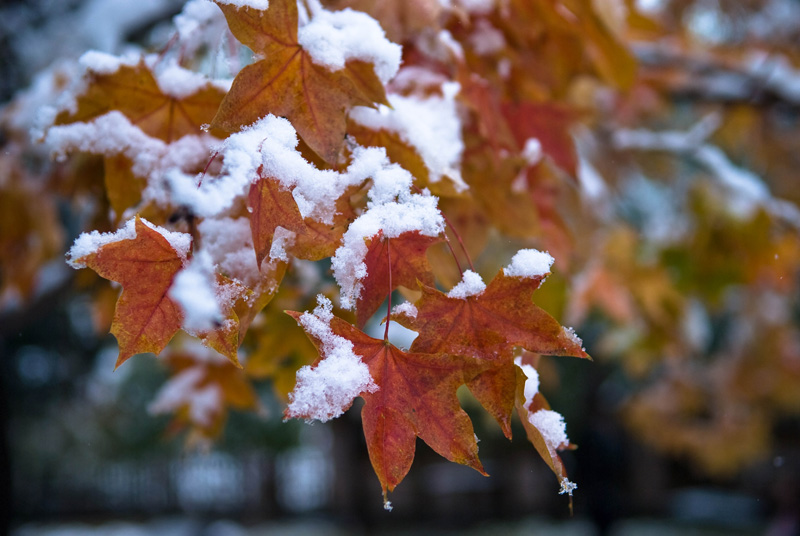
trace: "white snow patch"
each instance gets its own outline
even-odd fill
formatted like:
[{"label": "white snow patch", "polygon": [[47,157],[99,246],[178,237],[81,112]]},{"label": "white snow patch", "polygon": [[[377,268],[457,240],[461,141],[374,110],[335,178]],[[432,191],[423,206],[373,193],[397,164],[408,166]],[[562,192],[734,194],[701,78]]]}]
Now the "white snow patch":
[{"label": "white snow patch", "polygon": [[82,55],[78,61],[80,65],[90,72],[103,75],[110,75],[116,73],[122,65],[134,67],[139,63],[139,57],[130,56],[122,57],[107,53],[94,50],[89,50]]},{"label": "white snow patch", "polygon": [[163,66],[158,69],[155,74],[156,81],[159,88],[164,94],[177,99],[182,99],[194,94],[210,85],[210,80],[205,76],[199,73],[180,67],[177,63],[171,62],[161,62]]},{"label": "white snow patch", "polygon": [[572,327],[562,326],[563,333],[575,344],[580,347],[585,353],[585,348],[583,348],[583,342],[581,338],[577,335]]},{"label": "white snow patch", "polygon": [[245,8],[251,8],[264,11],[268,9],[269,5],[269,0],[214,0],[222,4],[232,5],[238,9]]},{"label": "white snow patch", "polygon": [[539,163],[543,157],[543,149],[540,141],[536,138],[528,138],[525,143],[521,155],[529,165],[533,166]]},{"label": "white snow patch", "polygon": [[534,278],[546,276],[550,272],[550,269],[555,260],[548,252],[543,252],[533,249],[524,249],[517,252],[512,259],[512,263],[504,268],[504,275],[511,277]]},{"label": "white snow patch", "polygon": [[[68,264],[76,269],[86,267],[83,263],[79,262],[81,258],[94,253],[103,246],[115,242],[136,238],[135,219],[130,219],[126,224],[114,233],[102,233],[95,231],[81,234],[75,241],[66,256]],[[149,222],[144,219],[140,219],[143,223],[163,236],[180,257],[185,259],[191,247],[191,235],[184,233],[170,231]]]},{"label": "white snow patch", "polygon": [[362,286],[361,281],[367,276],[367,268],[364,262],[368,249],[365,240],[375,237],[381,232],[384,238],[395,238],[406,232],[417,231],[426,236],[437,236],[444,231],[444,220],[437,207],[437,199],[427,194],[411,194],[410,189],[412,178],[408,172],[399,166],[392,164],[379,169],[372,175],[373,185],[368,194],[370,199],[367,205],[367,210],[351,223],[344,235],[342,245],[337,249],[332,261],[334,276],[341,289],[340,299],[343,308],[352,309],[355,305],[360,294]]},{"label": "white snow patch", "polygon": [[295,388],[289,395],[290,402],[287,411],[288,416],[301,416],[310,421],[315,419],[323,422],[341,415],[361,392],[376,392],[378,388],[370,374],[367,366],[355,352],[352,342],[335,334],[329,325],[333,317],[331,300],[322,295],[318,295],[318,305],[312,314],[306,312],[300,317],[299,322],[306,332],[320,341],[320,352],[322,359],[315,367],[305,366],[298,371]]},{"label": "white snow patch", "polygon": [[333,12],[322,9],[316,12],[310,22],[298,29],[298,41],[305,51],[309,53],[313,62],[334,71],[343,69],[349,59],[356,59],[372,63],[376,74],[383,83],[387,83],[398,71],[401,59],[402,47],[389,41],[379,24],[367,14],[348,8]]},{"label": "white snow patch", "polygon": [[524,408],[529,408],[535,396],[539,391],[540,382],[538,372],[533,366],[522,362],[521,357],[515,357],[514,363],[522,370],[526,377],[524,388],[525,403],[523,405]]},{"label": "white snow patch", "polygon": [[183,328],[190,333],[196,333],[211,330],[219,326],[223,320],[222,315],[215,291],[215,276],[211,256],[205,251],[200,251],[194,255],[188,266],[178,272],[169,291],[169,296],[180,306],[184,313]]},{"label": "white snow patch", "polygon": [[101,233],[95,230],[88,233],[83,233],[76,238],[72,246],[66,255],[67,262],[72,268],[79,269],[87,266],[78,260],[94,253],[103,246],[107,244],[124,240],[134,239],[136,237],[135,224],[135,220],[131,219],[122,227],[115,232],[111,233]]},{"label": "white snow patch", "polygon": [[392,309],[392,315],[405,315],[411,318],[416,318],[418,314],[418,310],[414,304],[410,302],[404,302],[397,305]]},{"label": "white snow patch", "polygon": [[277,227],[274,231],[273,237],[269,254],[270,259],[280,260],[287,262],[289,261],[288,253],[286,252],[286,248],[291,246],[294,242],[296,235],[294,232],[282,227]]},{"label": "white snow patch", "polygon": [[218,271],[233,279],[240,281],[250,288],[254,288],[257,284],[261,277],[256,260],[249,220],[247,217],[234,219],[230,218],[206,219],[200,222],[197,227],[205,251],[209,252]]},{"label": "white snow patch", "polygon": [[447,296],[451,298],[462,299],[480,294],[486,289],[486,285],[479,274],[470,270],[466,270],[462,275],[462,280],[450,290]]},{"label": "white snow patch", "polygon": [[559,494],[567,494],[571,497],[573,494],[574,490],[576,490],[578,486],[574,483],[570,481],[565,477],[563,477],[560,483],[561,488],[560,489]]},{"label": "white snow patch", "polygon": [[445,175],[452,180],[457,191],[465,191],[468,187],[461,177],[461,159],[464,148],[462,136],[462,127],[455,98],[461,87],[456,83],[446,83],[441,86],[445,96],[432,96],[424,98],[394,94],[387,95],[392,108],[382,105],[377,109],[366,107],[354,107],[350,113],[350,118],[362,125],[373,130],[385,130],[399,134],[400,139],[412,146],[423,160],[429,172],[431,183],[439,182]]},{"label": "white snow patch", "polygon": [[557,412],[550,410],[542,409],[528,416],[529,422],[539,431],[543,438],[549,451],[554,454],[559,446],[569,444],[569,440],[566,434],[566,425],[562,415]]}]

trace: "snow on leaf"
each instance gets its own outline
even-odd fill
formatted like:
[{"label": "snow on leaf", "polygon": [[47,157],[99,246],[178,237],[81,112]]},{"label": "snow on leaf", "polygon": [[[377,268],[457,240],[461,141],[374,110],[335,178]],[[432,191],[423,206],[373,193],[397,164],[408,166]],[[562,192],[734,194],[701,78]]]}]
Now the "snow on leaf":
[{"label": "snow on leaf", "polygon": [[[112,56],[108,56],[116,68],[100,68],[108,63],[96,59],[89,63],[85,76],[85,89],[77,98],[75,109],[61,111],[55,118],[55,126],[79,122],[88,122],[112,110],[120,112],[149,136],[156,138],[168,143],[187,135],[202,135],[201,126],[210,122],[222,101],[225,92],[201,76],[172,64],[157,75],[143,58],[135,65],[128,65]],[[95,56],[107,56],[96,53]]]},{"label": "snow on leaf", "polygon": [[183,320],[182,310],[167,293],[177,272],[185,265],[188,248],[188,236],[162,230],[154,227],[137,217],[133,226],[129,225],[118,235],[81,235],[68,255],[72,265],[78,267],[85,266],[91,268],[102,277],[120,283],[124,289],[117,303],[111,330],[118,340],[120,351],[116,367],[136,353],[151,352],[158,354],[180,328]]},{"label": "snow on leaf", "polygon": [[368,369],[356,353],[352,342],[333,331],[331,325],[333,319],[332,302],[320,294],[318,298],[319,304],[312,314],[287,311],[303,328],[317,347],[321,357],[313,367],[303,367],[297,373],[297,382],[294,389],[289,395],[290,402],[285,413],[286,418],[301,418],[323,422],[339,416],[350,407],[355,397],[365,392],[373,392],[378,389]]},{"label": "snow on leaf", "polygon": [[418,313],[415,318],[402,314],[392,317],[395,321],[419,333],[411,347],[410,352],[439,353],[473,358],[491,364],[489,369],[467,382],[468,387],[489,412],[498,420],[507,436],[510,436],[510,414],[514,404],[513,385],[516,381],[512,351],[514,347],[521,347],[533,352],[552,355],[567,355],[589,358],[585,352],[553,317],[532,302],[531,293],[537,289],[547,273],[532,277],[508,276],[501,270],[482,292],[461,297],[452,297],[426,285],[421,285],[422,297],[415,303]]},{"label": "snow on leaf", "polygon": [[250,213],[250,223],[258,266],[270,255],[276,228],[281,227],[295,235],[283,242],[281,250],[302,259],[311,260],[319,260],[333,255],[350,220],[355,218],[345,193],[336,202],[337,209],[332,226],[309,218],[303,218],[290,189],[285,188],[278,180],[265,175],[262,166],[257,180],[251,184],[248,196],[248,209]]},{"label": "snow on leaf", "polygon": [[[485,475],[477,454],[477,444],[471,421],[459,404],[456,391],[463,382],[465,375],[473,375],[478,365],[469,360],[456,360],[441,354],[406,353],[383,340],[371,338],[346,321],[332,315],[326,318],[331,333],[350,344],[354,353],[368,366],[370,375],[379,389],[360,393],[365,402],[362,412],[362,421],[370,459],[384,491],[384,497],[400,483],[407,473],[413,461],[416,437],[419,437],[438,453],[449,460],[469,466]],[[291,313],[302,324],[322,355],[326,356],[325,343],[301,320],[306,315]],[[305,415],[293,413],[289,417],[305,417]]]},{"label": "snow on leaf", "polygon": [[230,91],[223,101],[211,125],[231,132],[254,122],[269,113],[288,118],[309,147],[328,162],[336,163],[344,140],[346,110],[355,105],[371,106],[375,103],[387,104],[383,85],[372,64],[360,59],[347,59],[342,69],[334,70],[319,64],[298,39],[298,12],[295,0],[272,0],[267,10],[258,10],[247,6],[239,8],[219,3],[233,34],[244,44],[265,58],[244,68],[237,76]]},{"label": "snow on leaf", "polygon": [[394,238],[385,238],[382,232],[366,240],[368,250],[364,260],[368,273],[361,281],[362,289],[356,304],[357,325],[362,328],[379,307],[389,293],[401,285],[410,288],[415,288],[418,280],[430,286],[435,282],[426,254],[428,247],[443,240],[438,237],[426,236],[417,231],[405,232]]}]

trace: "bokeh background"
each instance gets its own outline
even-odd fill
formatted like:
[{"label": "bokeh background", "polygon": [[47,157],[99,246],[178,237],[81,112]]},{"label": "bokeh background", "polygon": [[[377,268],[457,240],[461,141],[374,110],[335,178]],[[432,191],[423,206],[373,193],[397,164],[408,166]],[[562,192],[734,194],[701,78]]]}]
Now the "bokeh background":
[{"label": "bokeh background", "polygon": [[[575,103],[591,94],[593,112],[574,133],[581,158],[581,209],[567,214],[578,251],[576,266],[554,274],[537,294],[537,303],[576,327],[595,362],[543,356],[539,364],[543,393],[567,421],[567,433],[579,449],[562,454],[571,479],[577,483],[573,516],[553,477],[517,427],[510,443],[465,391],[461,400],[473,418],[488,479],[440,458],[420,442],[412,472],[392,495],[393,512],[383,511],[379,485],[369,465],[357,405],[343,417],[327,424],[282,423],[283,404],[272,388],[293,380],[272,370],[252,374],[259,412],[231,410],[216,441],[202,441],[171,414],[159,414],[156,401],[179,361],[138,357],[113,371],[118,347],[106,330],[110,311],[98,306],[98,292],[112,305],[117,291],[65,266],[63,252],[86,225],[73,203],[87,203],[64,190],[61,200],[33,203],[24,237],[12,236],[23,216],[13,207],[39,195],[16,184],[19,117],[32,116],[24,96],[36,93],[37,73],[69,64],[89,48],[116,54],[132,46],[159,51],[170,38],[172,18],[184,7],[180,0],[6,0],[0,7],[0,140],[6,157],[0,170],[2,241],[0,245],[0,364],[2,375],[2,531],[21,536],[77,534],[173,535],[322,534],[678,534],[800,534],[800,303],[798,285],[800,211],[800,2],[796,0],[655,0],[591,2],[599,14],[625,10],[658,20],[657,28],[632,22],[617,34],[639,61],[639,81],[624,94],[608,92],[587,78],[570,85]],[[484,251],[478,266],[503,265],[516,241]],[[48,165],[24,155],[24,169],[40,172]],[[298,272],[329,273],[324,262]]]}]

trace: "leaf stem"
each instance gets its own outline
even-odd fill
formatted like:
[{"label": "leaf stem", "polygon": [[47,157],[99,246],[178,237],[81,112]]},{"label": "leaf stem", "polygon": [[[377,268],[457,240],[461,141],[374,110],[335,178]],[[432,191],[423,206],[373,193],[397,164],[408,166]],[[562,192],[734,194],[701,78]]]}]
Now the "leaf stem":
[{"label": "leaf stem", "polygon": [[459,271],[463,278],[463,270],[455,252],[453,248],[450,240],[445,230],[443,234],[446,243],[456,264]]},{"label": "leaf stem", "polygon": [[[474,272],[475,271],[473,263],[470,256],[460,235],[444,213],[440,209],[440,213],[441,213],[446,224],[450,229],[453,233],[457,240],[466,258],[471,270]],[[445,235],[446,238],[446,232]],[[449,245],[449,239],[448,242]]]},{"label": "leaf stem", "polygon": [[384,335],[384,341],[388,342],[389,327],[391,314],[392,296],[392,268],[390,246],[390,240],[387,236],[386,241],[386,246],[388,269],[388,281],[389,285],[387,301],[387,315],[385,323],[386,323]]},{"label": "leaf stem", "polygon": [[215,151],[207,163],[202,172],[198,184],[198,190],[201,186],[204,178],[209,168],[212,163],[217,157],[219,155],[219,151]]}]

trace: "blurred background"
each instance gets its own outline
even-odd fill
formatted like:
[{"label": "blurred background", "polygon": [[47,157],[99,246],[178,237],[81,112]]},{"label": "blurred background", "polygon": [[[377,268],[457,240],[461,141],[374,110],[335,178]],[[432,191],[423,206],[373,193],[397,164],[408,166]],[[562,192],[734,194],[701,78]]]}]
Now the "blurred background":
[{"label": "blurred background", "polygon": [[[41,104],[58,93],[56,81],[84,51],[161,50],[173,34],[172,19],[185,9],[180,0],[6,0],[0,7],[0,164],[0,344],[2,437],[0,442],[2,533],[23,536],[97,534],[231,535],[268,534],[546,534],[575,535],[759,534],[800,535],[800,210],[800,0],[598,0],[586,3],[637,63],[636,79],[623,91],[605,87],[603,77],[571,73],[560,98],[581,110],[571,127],[578,157],[578,185],[556,190],[551,204],[535,202],[544,239],[511,238],[483,248],[475,263],[486,274],[505,264],[515,249],[533,244],[556,252],[556,271],[534,298],[538,304],[578,331],[594,361],[542,356],[538,365],[543,391],[553,408],[564,415],[570,440],[580,448],[562,454],[571,480],[577,483],[573,515],[550,470],[531,448],[518,421],[510,443],[466,391],[459,393],[480,440],[480,454],[490,478],[443,460],[420,441],[411,473],[390,497],[395,510],[384,512],[379,485],[367,457],[357,402],[345,416],[323,425],[281,420],[296,368],[314,359],[313,349],[281,310],[309,308],[317,291],[334,292],[327,263],[296,262],[288,280],[317,282],[279,294],[252,332],[280,358],[261,356],[256,345],[244,346],[245,372],[182,341],[162,358],[137,357],[114,371],[118,347],[108,328],[118,290],[93,275],[68,269],[62,255],[81,230],[114,228],[94,204],[99,163],[86,157],[55,166],[25,139]],[[175,397],[191,352],[211,383],[222,386],[224,405],[207,410]],[[410,41],[425,32],[383,23],[393,40]],[[380,2],[328,2],[336,8],[354,4],[381,19]],[[482,13],[464,1],[451,4],[475,19]],[[467,23],[450,22],[454,36]]]}]

